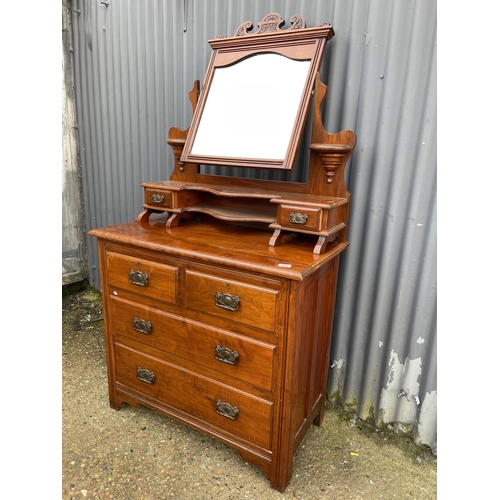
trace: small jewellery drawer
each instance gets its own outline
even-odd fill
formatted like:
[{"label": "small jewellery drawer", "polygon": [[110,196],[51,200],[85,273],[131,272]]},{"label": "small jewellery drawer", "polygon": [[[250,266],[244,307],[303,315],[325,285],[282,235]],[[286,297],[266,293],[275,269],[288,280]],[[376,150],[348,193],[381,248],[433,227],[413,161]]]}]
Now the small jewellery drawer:
[{"label": "small jewellery drawer", "polygon": [[172,195],[171,191],[167,191],[150,188],[145,188],[144,195],[145,200],[145,204],[151,206],[155,206],[159,208],[170,208],[172,205]]},{"label": "small jewellery drawer", "polygon": [[272,332],[276,326],[277,304],[278,290],[256,286],[251,284],[188,270],[186,270],[186,288],[185,292],[187,308],[218,316],[226,319]]},{"label": "small jewellery drawer", "polygon": [[107,278],[110,287],[117,287],[171,304],[178,305],[179,268],[177,267],[158,263],[144,259],[127,256],[113,252],[107,252]]},{"label": "small jewellery drawer", "polygon": [[154,357],[146,355],[116,342],[116,375],[117,383],[125,385],[146,395],[155,398],[266,449],[270,449],[270,440],[273,403],[250,395],[178,367]]},{"label": "small jewellery drawer", "polygon": [[319,230],[321,226],[322,209],[310,207],[285,205],[279,205],[277,221],[279,225],[300,229]]},{"label": "small jewellery drawer", "polygon": [[256,341],[218,329],[210,327],[152,308],[142,306],[126,300],[111,296],[109,301],[111,324],[111,331],[115,334],[122,335],[208,368],[224,376],[244,381],[271,392],[272,384],[273,357],[276,348],[272,345]]}]

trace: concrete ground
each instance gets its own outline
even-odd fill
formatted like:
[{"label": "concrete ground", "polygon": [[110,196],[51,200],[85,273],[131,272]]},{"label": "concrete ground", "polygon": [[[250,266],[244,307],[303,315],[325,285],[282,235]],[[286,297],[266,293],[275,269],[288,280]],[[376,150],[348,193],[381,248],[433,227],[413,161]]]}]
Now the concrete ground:
[{"label": "concrete ground", "polygon": [[409,437],[384,429],[375,429],[351,415],[345,414],[328,405],[322,427],[311,426],[295,456],[292,481],[284,494],[271,489],[261,470],[243,460],[235,450],[170,418],[144,407],[135,408],[125,405],[119,412],[111,409],[108,402],[101,296],[90,287],[76,292],[63,295],[63,341],[62,488],[62,500],[101,499],[134,500],[156,500],[172,498],[193,499],[247,499],[256,500],[297,498],[302,499],[413,499],[428,500],[437,498],[437,460],[427,448],[416,446]]}]

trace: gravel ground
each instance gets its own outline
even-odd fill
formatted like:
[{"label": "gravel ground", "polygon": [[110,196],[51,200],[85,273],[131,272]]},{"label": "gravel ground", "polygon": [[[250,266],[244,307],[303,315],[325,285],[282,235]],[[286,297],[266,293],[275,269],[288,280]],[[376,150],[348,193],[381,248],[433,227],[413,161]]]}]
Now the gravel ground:
[{"label": "gravel ground", "polygon": [[285,493],[274,491],[260,469],[244,461],[235,450],[203,434],[145,407],[133,408],[126,405],[118,412],[109,407],[101,301],[98,291],[88,287],[76,292],[63,288],[62,439],[62,499],[67,500],[79,499],[157,500],[171,498],[194,499],[247,499],[256,500],[297,498],[302,499],[413,499],[428,500],[437,498],[437,460],[427,448],[416,446],[409,437],[386,430],[375,429],[353,416],[341,412],[328,405],[322,427],[311,426],[295,456],[293,478]]}]

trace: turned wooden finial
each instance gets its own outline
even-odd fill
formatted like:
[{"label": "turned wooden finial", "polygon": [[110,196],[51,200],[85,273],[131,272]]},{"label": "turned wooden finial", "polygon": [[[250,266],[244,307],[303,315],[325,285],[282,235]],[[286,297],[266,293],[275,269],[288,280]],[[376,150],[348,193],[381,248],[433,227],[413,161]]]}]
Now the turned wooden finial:
[{"label": "turned wooden finial", "polygon": [[309,146],[311,150],[318,154],[327,177],[326,182],[331,185],[335,172],[341,165],[344,159],[345,155],[351,151],[351,146],[344,144],[320,144],[314,143]]},{"label": "turned wooden finial", "polygon": [[181,172],[185,171],[184,170],[183,162],[180,161],[180,157],[184,148],[185,140],[184,138],[168,138],[167,143],[171,146],[172,150],[175,160],[175,165],[178,165]]}]

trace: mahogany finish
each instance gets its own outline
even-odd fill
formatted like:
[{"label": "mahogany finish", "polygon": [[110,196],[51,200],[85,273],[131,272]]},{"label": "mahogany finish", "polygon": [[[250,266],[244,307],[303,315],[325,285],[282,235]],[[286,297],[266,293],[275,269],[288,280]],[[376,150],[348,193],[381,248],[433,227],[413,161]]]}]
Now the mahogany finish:
[{"label": "mahogany finish", "polygon": [[[125,403],[135,406],[144,404],[194,427],[236,448],[245,459],[261,467],[275,489],[284,491],[291,477],[294,454],[311,421],[321,422],[325,406],[326,379],[339,255],[347,244],[334,243],[320,256],[311,253],[314,242],[296,235],[286,235],[287,243],[275,248],[268,246],[268,232],[262,229],[208,220],[189,220],[172,229],[165,226],[165,218],[141,222],[132,222],[90,231],[98,238],[105,325],[110,403],[117,410]],[[217,306],[217,293],[238,297],[239,301],[234,310]],[[234,419],[216,412],[219,401],[239,410]],[[130,271],[146,275],[145,284],[130,282]],[[238,355],[232,364],[228,352]]]},{"label": "mahogany finish", "polygon": [[[321,424],[324,414],[328,365],[340,253],[348,246],[346,238],[350,196],[343,181],[344,167],[355,146],[356,136],[351,130],[331,135],[323,129],[320,109],[327,90],[315,72],[310,164],[307,183],[268,181],[201,174],[199,165],[190,161],[185,147],[190,131],[171,128],[167,139],[176,160],[170,180],[144,183],[144,205],[136,221],[90,231],[90,235],[97,237],[104,312],[110,405],[117,410],[125,403],[135,406],[143,404],[191,426],[237,449],[244,459],[261,467],[273,488],[284,492],[292,475],[293,456],[311,423]],[[250,34],[251,23],[242,24],[234,37],[210,42],[216,47],[234,47],[223,55],[238,60],[245,51],[255,52],[278,45],[280,53],[293,58],[315,39],[321,50],[314,51],[314,67],[319,66],[325,41],[334,35],[330,25],[308,29],[300,16],[294,16],[290,30],[283,30],[279,15],[271,14],[260,23],[258,33]],[[199,81],[189,93],[195,121],[200,119],[198,106]],[[295,156],[302,125],[295,125],[291,156]]]}]

